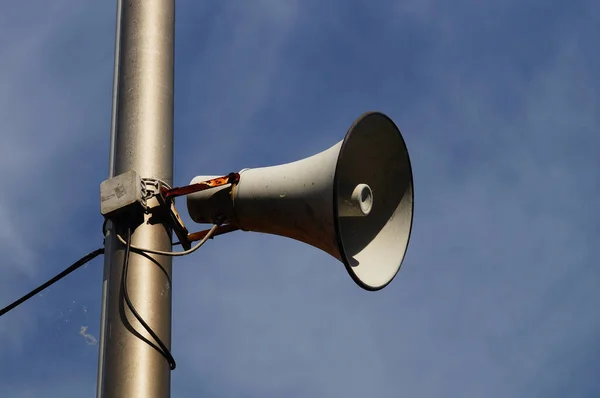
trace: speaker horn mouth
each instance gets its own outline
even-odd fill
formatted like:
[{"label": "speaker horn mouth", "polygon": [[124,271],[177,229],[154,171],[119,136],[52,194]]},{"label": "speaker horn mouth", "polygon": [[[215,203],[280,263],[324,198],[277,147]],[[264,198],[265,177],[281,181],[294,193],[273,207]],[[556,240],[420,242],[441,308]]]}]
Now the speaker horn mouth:
[{"label": "speaker horn mouth", "polygon": [[340,258],[352,279],[362,288],[372,291],[380,290],[391,282],[401,267],[410,238],[413,218],[413,175],[406,144],[399,129],[390,118],[380,112],[368,112],[359,117],[349,129],[343,141],[339,152],[334,176],[333,191],[334,198],[333,203],[335,232]]}]

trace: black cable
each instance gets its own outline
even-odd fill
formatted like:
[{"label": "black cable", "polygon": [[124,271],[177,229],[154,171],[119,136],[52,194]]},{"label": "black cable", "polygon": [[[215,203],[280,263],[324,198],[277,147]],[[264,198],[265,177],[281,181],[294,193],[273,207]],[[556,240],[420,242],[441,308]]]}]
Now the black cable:
[{"label": "black cable", "polygon": [[176,362],[170,351],[158,336],[142,318],[136,310],[128,295],[127,284],[128,269],[129,263],[129,258],[131,250],[131,228],[127,228],[127,235],[122,274],[122,287],[124,300],[132,313],[139,322],[158,344],[158,346],[145,338],[144,341],[156,350],[168,361],[170,369],[173,370],[176,368]]},{"label": "black cable", "polygon": [[[164,356],[168,362],[171,370],[176,369],[176,363],[170,351],[162,341],[143,319],[136,310],[129,296],[127,288],[127,282],[129,259],[131,248],[131,228],[127,228],[127,234],[126,249],[124,255],[124,259],[122,277],[122,288],[125,301],[128,307],[139,322],[153,338],[157,342],[158,346],[151,342],[146,340],[146,342]],[[7,306],[0,310],[0,316],[4,315],[32,297],[76,270],[104,252],[104,248],[99,248],[83,257],[48,281]]]},{"label": "black cable", "polygon": [[2,316],[29,299],[66,276],[79,268],[99,255],[104,253],[104,249],[100,248],[86,255],[63,271],[51,279],[12,303],[1,310],[0,311],[0,316]]}]

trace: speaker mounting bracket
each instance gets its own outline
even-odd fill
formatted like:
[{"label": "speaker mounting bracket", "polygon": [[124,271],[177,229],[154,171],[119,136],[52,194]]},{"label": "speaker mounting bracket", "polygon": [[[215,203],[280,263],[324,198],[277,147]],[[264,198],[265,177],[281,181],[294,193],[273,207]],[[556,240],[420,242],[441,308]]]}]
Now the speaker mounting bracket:
[{"label": "speaker mounting bracket", "polygon": [[205,181],[198,182],[193,184],[180,187],[173,188],[161,187],[161,194],[167,199],[182,196],[212,188],[213,188],[229,184],[236,184],[240,178],[240,173],[231,173],[226,176],[220,177]]},{"label": "speaker mounting bracket", "polygon": [[[193,233],[189,233],[175,207],[174,198],[229,184],[235,184],[239,182],[240,178],[239,173],[230,173],[228,175],[180,187],[171,188],[161,184],[156,196],[158,201],[166,216],[166,221],[176,234],[182,247],[187,251],[191,246],[191,242],[197,241],[203,239],[208,233],[210,229],[205,230]],[[224,224],[217,227],[212,236],[215,236],[239,230],[239,227],[231,224]]]}]

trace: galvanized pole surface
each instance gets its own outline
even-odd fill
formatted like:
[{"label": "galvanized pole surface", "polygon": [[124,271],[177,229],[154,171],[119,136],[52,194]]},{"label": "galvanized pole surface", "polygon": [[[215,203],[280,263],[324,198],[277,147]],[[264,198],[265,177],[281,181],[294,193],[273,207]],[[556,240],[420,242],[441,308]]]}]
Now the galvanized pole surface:
[{"label": "galvanized pole surface", "polygon": [[[116,133],[114,163],[114,174],[118,175],[134,169],[143,177],[159,179],[171,184],[173,171],[173,91],[174,69],[174,28],[175,0],[127,0],[121,10],[116,117]],[[108,262],[107,301],[102,334],[99,376],[99,395],[104,398],[127,397],[161,398],[170,396],[170,369],[167,360],[139,336],[156,343],[135,318],[124,303],[121,282],[124,247],[109,236],[105,254]],[[129,261],[128,289],[130,298],[139,314],[169,348],[171,339],[171,258],[160,256],[144,256],[132,252]],[[171,250],[171,235],[162,224],[143,224],[136,229],[132,236],[132,245],[166,251]]]},{"label": "galvanized pole surface", "polygon": [[[112,99],[112,105],[110,129],[109,161],[108,176],[110,178],[114,177],[114,163],[116,139],[118,96],[120,47],[120,38],[122,10],[122,0],[117,0],[114,59]],[[101,312],[99,342],[99,347],[96,397],[101,398],[102,394],[102,385],[104,365],[105,342],[106,328],[106,314],[108,302],[108,283],[110,276],[111,255],[105,255],[104,260],[103,278],[102,285]],[[115,247],[116,243],[116,237],[114,233],[112,224],[110,221],[106,223],[105,240],[105,253],[112,253],[111,247]]]}]

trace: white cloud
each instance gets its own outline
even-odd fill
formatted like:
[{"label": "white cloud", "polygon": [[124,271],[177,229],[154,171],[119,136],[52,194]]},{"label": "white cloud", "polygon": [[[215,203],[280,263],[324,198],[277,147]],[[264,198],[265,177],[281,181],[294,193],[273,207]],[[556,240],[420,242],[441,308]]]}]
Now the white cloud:
[{"label": "white cloud", "polygon": [[[339,263],[313,248],[281,238],[239,233],[218,237],[192,257],[175,261],[173,342],[178,368],[173,375],[173,391],[184,398],[205,390],[215,395],[306,396],[513,396],[541,390],[541,380],[549,380],[558,392],[585,358],[580,344],[592,341],[600,326],[593,304],[597,301],[592,239],[598,220],[594,199],[599,191],[594,174],[598,100],[587,36],[591,21],[579,20],[579,29],[561,27],[564,37],[549,35],[544,43],[524,37],[507,37],[516,27],[495,19],[496,37],[470,28],[480,23],[455,6],[441,10],[441,2],[402,3],[399,9],[374,5],[361,9],[389,19],[363,19],[353,4],[327,6],[337,34],[328,37],[313,5],[297,2],[232,2],[213,4],[181,1],[178,6],[177,143],[181,146],[176,158],[185,179],[192,168],[210,173],[268,161],[264,155],[282,150],[273,144],[257,155],[254,141],[274,133],[256,130],[257,120],[268,107],[275,93],[315,98],[302,103],[311,121],[326,103],[333,121],[322,122],[334,131],[348,114],[367,104],[386,104],[406,136],[414,165],[416,192],[415,228],[405,265],[392,285],[376,294],[356,288]],[[0,14],[0,59],[11,60],[0,65],[0,121],[5,141],[0,149],[0,179],[18,190],[0,192],[0,248],[12,247],[18,258],[3,262],[0,297],[5,302],[24,287],[20,276],[40,278],[40,266],[25,268],[26,260],[53,246],[66,247],[61,231],[78,222],[92,224],[97,184],[102,177],[107,146],[114,7],[81,2],[33,3]],[[96,333],[93,321],[67,318],[83,328],[64,327],[51,343],[42,339],[48,316],[21,310],[0,321],[0,341],[19,352],[35,341],[40,350],[24,361],[53,361],[52,345],[69,347],[57,369],[92,368],[91,348],[80,340]],[[299,81],[324,87],[315,93],[300,90],[288,58],[289,47],[310,24],[314,49],[329,38],[327,57],[309,63],[341,74]],[[89,396],[95,375],[76,383],[66,378],[57,384],[35,377],[12,381],[7,368],[0,390],[11,396]],[[281,140],[292,141],[278,156],[286,158],[307,148],[326,149],[323,145],[352,122],[347,120],[340,131],[326,132],[324,126],[307,127],[301,141],[280,133]],[[520,46],[475,51],[477,35],[486,43],[525,43],[529,53],[522,56]],[[413,62],[422,62],[420,79],[414,87],[401,77]],[[83,278],[64,286],[64,291],[100,289]],[[415,49],[401,44],[427,36]],[[65,190],[73,177],[78,181],[73,195]],[[365,33],[365,20],[382,22]],[[53,257],[53,267],[62,267],[62,255]],[[210,145],[224,145],[222,153],[206,148]],[[370,75],[386,85],[367,84]],[[77,232],[71,232],[66,242],[77,242]],[[56,186],[44,180],[58,173]]]},{"label": "white cloud", "polygon": [[[108,118],[104,126],[90,128],[90,121],[97,123],[101,116],[110,112],[109,92],[110,76],[111,58],[95,64],[96,54],[86,58],[77,53],[86,45],[103,55],[111,56],[112,38],[98,36],[93,29],[111,22],[89,19],[94,15],[113,15],[113,7],[95,6],[78,1],[42,2],[26,1],[0,7],[0,92],[0,128],[2,132],[2,144],[0,148],[0,180],[4,189],[0,193],[0,252],[4,255],[0,266],[3,276],[0,280],[0,300],[4,306],[74,261],[73,256],[84,255],[78,244],[88,242],[79,240],[73,245],[73,238],[78,236],[76,213],[90,196],[81,192],[82,183],[96,187],[96,181],[86,181],[94,168],[86,154],[102,141],[97,131],[108,141]],[[35,333],[41,307],[36,307],[37,313],[31,313],[25,304],[0,320],[0,340],[14,349],[24,348],[23,341]],[[81,30],[84,17],[88,19],[88,36]],[[67,246],[69,251],[55,255]],[[97,244],[102,245],[98,231]]]},{"label": "white cloud", "polygon": [[91,334],[87,333],[88,326],[81,326],[80,333],[80,335],[84,337],[86,344],[91,345],[96,345],[98,342],[96,338]]},{"label": "white cloud", "polygon": [[[176,376],[178,382],[200,386],[204,382],[218,380],[230,396],[251,390],[257,395],[284,395],[296,389],[315,396],[410,395],[512,396],[528,389],[542,370],[559,375],[562,369],[551,362],[552,354],[600,327],[597,315],[576,316],[572,311],[578,309],[587,314],[586,298],[593,294],[590,264],[593,255],[586,237],[591,231],[582,227],[583,216],[591,216],[591,198],[577,201],[588,213],[572,210],[573,194],[587,181],[593,181],[589,150],[598,124],[594,111],[597,104],[592,74],[579,61],[587,55],[572,44],[578,32],[553,44],[555,50],[545,62],[532,64],[534,79],[528,80],[512,69],[499,72],[498,81],[492,81],[493,69],[472,73],[456,60],[462,33],[443,38],[445,47],[430,55],[431,64],[423,65],[437,85],[430,95],[415,102],[399,123],[406,131],[415,169],[417,212],[414,237],[404,269],[386,291],[366,296],[351,285],[342,268],[313,249],[268,237],[220,237],[196,258],[176,263],[175,335],[182,363],[190,372]],[[515,102],[516,111],[499,108],[502,100]],[[584,152],[578,163],[567,146],[575,140],[572,149]],[[577,285],[581,291],[561,290],[565,280]],[[203,375],[201,381],[192,380],[193,375]]]},{"label": "white cloud", "polygon": [[[198,156],[197,154],[209,155],[210,151],[216,155],[219,151],[216,147],[221,148],[223,155],[234,156],[251,143],[256,116],[268,100],[272,82],[271,78],[280,68],[282,48],[290,34],[294,31],[299,10],[298,1],[266,1],[254,2],[233,1],[221,3],[216,13],[190,13],[178,19],[187,27],[190,19],[203,24],[203,37],[198,40],[181,40],[177,50],[177,58],[190,62],[176,79],[185,82],[178,94],[176,116],[183,121],[176,137],[185,137],[186,148],[197,148],[197,152],[191,151],[180,151],[175,162],[185,165],[186,171],[198,167],[206,168],[212,163],[219,164],[219,156]],[[208,151],[204,149],[209,146],[215,146],[214,150]]]}]

